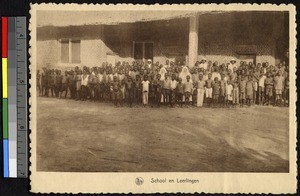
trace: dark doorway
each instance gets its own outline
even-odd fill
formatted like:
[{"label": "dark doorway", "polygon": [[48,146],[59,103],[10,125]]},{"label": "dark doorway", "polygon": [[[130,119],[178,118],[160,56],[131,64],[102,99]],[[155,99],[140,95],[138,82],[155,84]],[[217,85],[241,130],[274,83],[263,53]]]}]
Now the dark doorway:
[{"label": "dark doorway", "polygon": [[135,60],[144,60],[142,61],[149,59],[153,60],[153,42],[133,42],[133,56]]}]

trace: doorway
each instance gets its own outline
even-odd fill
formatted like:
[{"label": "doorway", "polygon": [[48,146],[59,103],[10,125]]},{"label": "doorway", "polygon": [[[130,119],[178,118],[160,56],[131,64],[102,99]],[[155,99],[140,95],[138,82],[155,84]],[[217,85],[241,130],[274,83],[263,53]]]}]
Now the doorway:
[{"label": "doorway", "polygon": [[144,61],[150,59],[153,61],[153,42],[133,42],[133,56],[135,60],[140,60]]}]

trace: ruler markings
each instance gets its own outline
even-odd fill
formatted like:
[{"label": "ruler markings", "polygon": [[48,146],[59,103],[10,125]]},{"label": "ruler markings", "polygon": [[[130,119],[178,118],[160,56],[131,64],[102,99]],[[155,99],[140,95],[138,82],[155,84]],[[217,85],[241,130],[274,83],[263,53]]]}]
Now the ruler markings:
[{"label": "ruler markings", "polygon": [[27,65],[26,56],[27,52],[26,43],[26,17],[16,17],[16,29],[17,33],[16,34],[17,64],[17,101],[18,117],[17,115],[18,139],[17,143],[18,149],[18,166],[17,171],[18,177],[27,177],[28,173],[28,162],[27,145],[28,147],[27,140],[28,135],[27,120]]}]

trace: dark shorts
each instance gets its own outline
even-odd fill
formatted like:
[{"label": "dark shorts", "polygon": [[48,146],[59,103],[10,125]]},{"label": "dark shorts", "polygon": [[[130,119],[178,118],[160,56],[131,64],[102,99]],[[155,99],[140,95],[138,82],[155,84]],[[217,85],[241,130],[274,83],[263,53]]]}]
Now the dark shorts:
[{"label": "dark shorts", "polygon": [[64,83],[61,85],[60,92],[66,91],[67,89],[67,85],[68,84]]},{"label": "dark shorts", "polygon": [[273,96],[273,88],[266,88],[266,95],[270,97]]}]

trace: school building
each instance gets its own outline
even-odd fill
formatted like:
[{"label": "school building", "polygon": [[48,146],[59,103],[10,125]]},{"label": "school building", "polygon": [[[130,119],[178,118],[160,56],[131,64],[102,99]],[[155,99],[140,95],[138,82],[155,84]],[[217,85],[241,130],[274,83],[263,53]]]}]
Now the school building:
[{"label": "school building", "polygon": [[[39,11],[37,25],[37,57],[38,69],[44,66],[51,67],[100,66],[104,61],[114,64],[118,61],[127,61],[151,59],[155,62],[158,61],[164,65],[166,60],[184,62],[189,66],[193,66],[196,61],[204,57],[208,60],[226,63],[235,58],[238,64],[241,60],[257,63],[268,62],[273,65],[285,60],[289,45],[289,17],[288,12],[259,11],[239,12],[196,12],[180,11],[164,12],[160,11],[122,12],[76,12],[72,13]],[[77,21],[75,17],[85,19]]]}]

